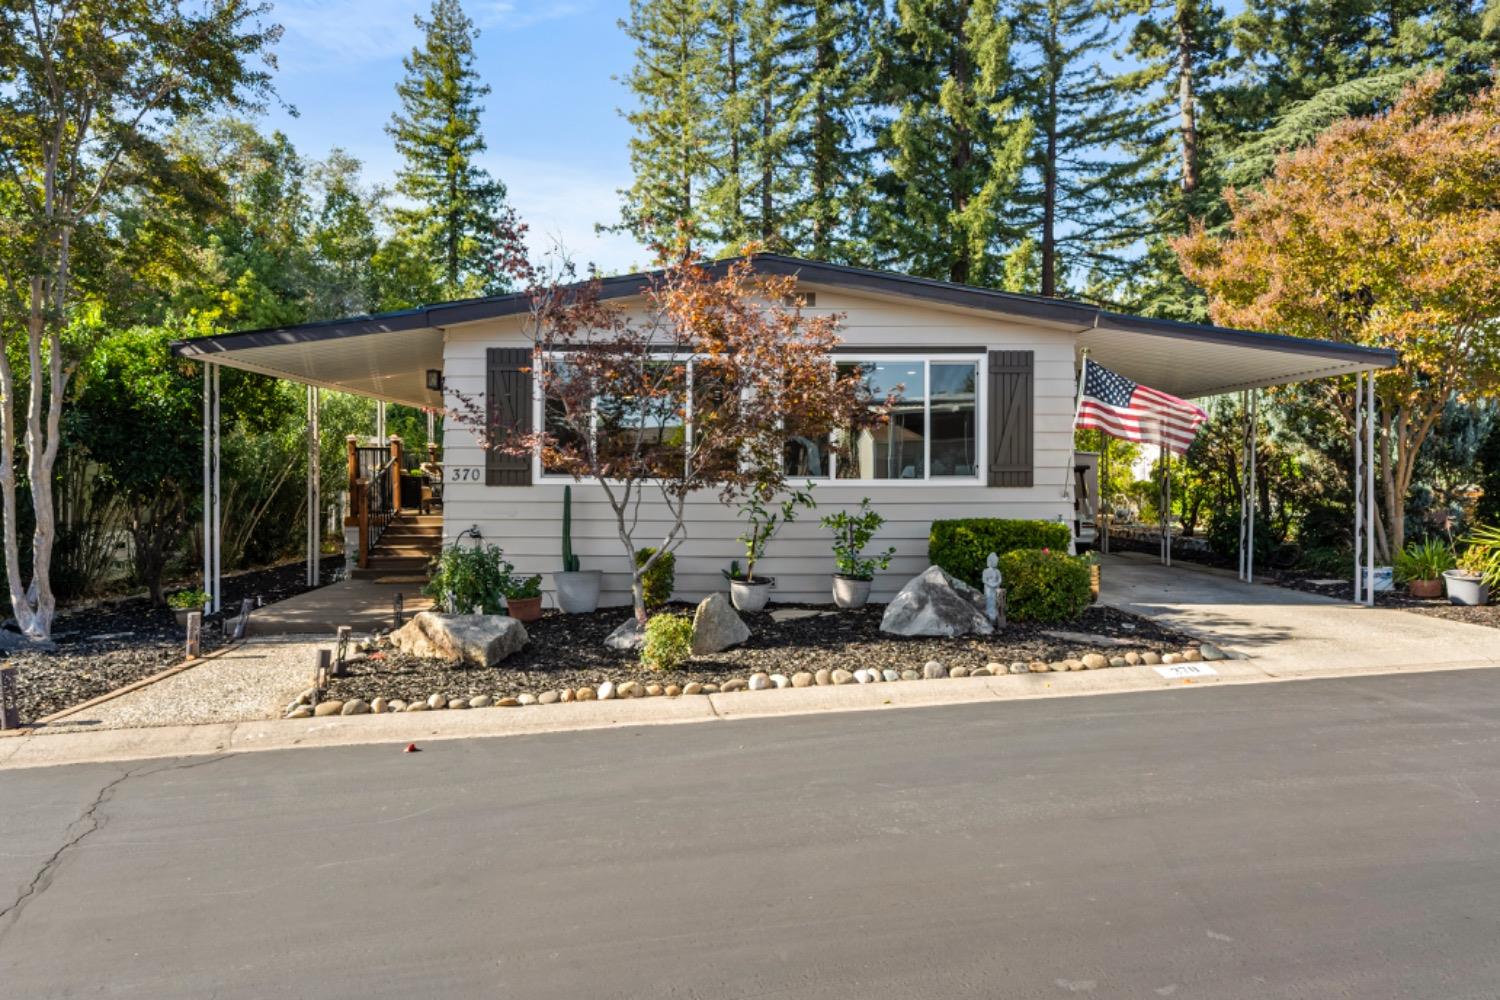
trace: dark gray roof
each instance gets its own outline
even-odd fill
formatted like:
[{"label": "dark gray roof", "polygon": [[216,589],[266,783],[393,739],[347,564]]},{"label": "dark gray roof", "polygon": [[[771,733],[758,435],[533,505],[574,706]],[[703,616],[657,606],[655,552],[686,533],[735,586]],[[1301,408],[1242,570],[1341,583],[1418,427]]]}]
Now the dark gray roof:
[{"label": "dark gray roof", "polygon": [[[1021,294],[815,260],[763,253],[749,257],[758,273],[795,276],[811,284],[848,288],[1071,326],[1140,333],[1171,338],[1310,354],[1385,367],[1396,364],[1399,356],[1392,350],[1116,313],[1086,303]],[[407,330],[436,328],[523,313],[529,306],[525,292],[437,304],[373,315],[217,335],[174,343],[174,352],[182,356],[202,356],[248,348],[331,340]],[[640,294],[658,272],[653,271],[603,278],[601,284],[604,298],[626,298]],[[737,257],[708,263],[710,270],[723,270]]]}]

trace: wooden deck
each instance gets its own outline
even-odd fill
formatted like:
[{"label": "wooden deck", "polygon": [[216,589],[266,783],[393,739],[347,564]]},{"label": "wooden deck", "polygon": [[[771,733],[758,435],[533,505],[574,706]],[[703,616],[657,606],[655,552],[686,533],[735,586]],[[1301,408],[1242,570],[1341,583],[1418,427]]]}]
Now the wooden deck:
[{"label": "wooden deck", "polygon": [[251,615],[246,631],[247,635],[334,635],[340,625],[350,625],[356,634],[369,633],[379,628],[389,629],[392,625],[394,600],[397,594],[402,595],[405,617],[430,608],[432,602],[420,593],[421,585],[415,582],[394,584],[362,579],[351,579],[328,585],[255,610]]}]

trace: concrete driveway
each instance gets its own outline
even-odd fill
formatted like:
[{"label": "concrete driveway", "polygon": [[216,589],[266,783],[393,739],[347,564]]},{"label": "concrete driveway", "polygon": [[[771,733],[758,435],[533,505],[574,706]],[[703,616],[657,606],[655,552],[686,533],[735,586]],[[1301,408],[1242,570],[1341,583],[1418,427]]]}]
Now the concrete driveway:
[{"label": "concrete driveway", "polygon": [[1439,619],[1398,609],[1370,608],[1272,585],[1242,583],[1230,572],[1179,563],[1169,568],[1160,566],[1152,555],[1124,553],[1103,556],[1101,601],[1127,611],[1148,616],[1212,642],[1232,647],[1253,657],[1256,666],[1278,677],[1325,675],[1343,670],[1400,670],[1500,666],[1500,630]]}]

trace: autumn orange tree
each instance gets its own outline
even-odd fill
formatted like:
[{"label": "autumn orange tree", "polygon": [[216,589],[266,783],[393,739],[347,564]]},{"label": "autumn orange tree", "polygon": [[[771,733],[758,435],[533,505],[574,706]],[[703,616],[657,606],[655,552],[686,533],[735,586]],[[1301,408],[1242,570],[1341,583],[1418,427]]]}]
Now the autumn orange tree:
[{"label": "autumn orange tree", "polygon": [[[1259,190],[1227,192],[1233,220],[1222,236],[1199,228],[1174,243],[1186,275],[1206,290],[1216,323],[1398,350],[1401,364],[1376,376],[1378,488],[1377,551],[1386,559],[1404,545],[1404,507],[1419,452],[1450,399],[1469,400],[1492,391],[1500,380],[1500,90],[1479,92],[1463,109],[1445,114],[1438,108],[1442,77],[1434,73],[1410,85],[1387,113],[1337,124],[1306,149],[1284,156]],[[1325,381],[1319,392],[1354,427],[1353,379]]]},{"label": "autumn orange tree", "polygon": [[[793,438],[846,440],[884,421],[884,401],[874,401],[861,372],[837,371],[830,355],[839,341],[837,316],[805,316],[794,277],[759,275],[749,257],[709,263],[680,251],[648,280],[635,302],[605,299],[600,280],[573,281],[566,265],[542,272],[527,265],[514,239],[505,264],[529,286],[528,332],[534,344],[533,376],[544,401],[544,425],[530,430],[495,432],[485,446],[511,455],[528,455],[539,448],[546,469],[596,483],[608,501],[632,580],[635,616],[645,621],[644,580],[653,565],[687,539],[687,501],[697,491],[715,491],[725,504],[753,495],[768,499],[786,490],[785,444]],[[662,505],[644,520],[667,525],[661,536],[651,538],[655,552],[638,566],[634,557],[644,501]]]}]

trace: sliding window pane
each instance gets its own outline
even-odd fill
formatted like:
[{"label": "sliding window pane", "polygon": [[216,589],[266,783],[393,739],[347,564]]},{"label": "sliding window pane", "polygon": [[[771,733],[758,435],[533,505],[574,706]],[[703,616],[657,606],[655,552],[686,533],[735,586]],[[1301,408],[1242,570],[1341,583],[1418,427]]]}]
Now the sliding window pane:
[{"label": "sliding window pane", "polygon": [[891,407],[890,418],[885,425],[855,434],[846,454],[841,455],[838,466],[838,478],[907,480],[925,478],[926,417],[925,380],[926,361],[914,360],[882,362],[846,362],[839,365],[841,371],[857,368],[861,371],[873,399],[882,402],[892,395],[896,397]]},{"label": "sliding window pane", "polygon": [[596,402],[597,440],[602,462],[623,470],[642,460],[665,476],[679,472],[684,461],[686,438],[686,366],[684,362],[650,362],[641,394],[625,397],[600,396]]},{"label": "sliding window pane", "polygon": [[931,430],[930,460],[932,477],[971,477],[976,475],[976,393],[977,369],[974,363],[935,363],[930,364],[930,398],[929,403]]}]

